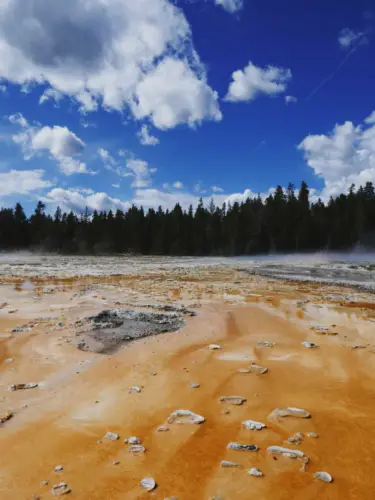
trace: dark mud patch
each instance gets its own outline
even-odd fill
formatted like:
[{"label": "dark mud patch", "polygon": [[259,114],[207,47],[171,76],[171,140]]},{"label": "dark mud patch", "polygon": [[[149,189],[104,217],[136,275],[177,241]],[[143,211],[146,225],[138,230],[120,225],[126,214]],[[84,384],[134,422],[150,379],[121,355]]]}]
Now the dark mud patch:
[{"label": "dark mud patch", "polygon": [[184,316],[194,316],[194,312],[181,308],[176,311],[172,308],[173,313],[170,306],[166,306],[167,313],[160,313],[126,309],[105,310],[95,316],[90,317],[83,321],[79,321],[77,325],[81,330],[77,331],[75,343],[79,349],[92,352],[106,354],[111,354],[115,352],[124,344],[146,337],[179,330],[185,325],[185,321]]}]

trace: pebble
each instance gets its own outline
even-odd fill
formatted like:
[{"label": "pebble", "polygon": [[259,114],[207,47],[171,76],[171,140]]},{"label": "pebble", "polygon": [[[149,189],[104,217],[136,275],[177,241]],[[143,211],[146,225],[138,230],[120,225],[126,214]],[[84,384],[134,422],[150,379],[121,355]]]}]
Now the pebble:
[{"label": "pebble", "polygon": [[40,484],[43,486],[48,486],[49,482],[48,480],[42,480]]},{"label": "pebble", "polygon": [[256,430],[258,431],[263,429],[266,428],[266,425],[260,422],[249,420],[247,420],[242,423],[242,424],[246,429],[251,430]]},{"label": "pebble", "polygon": [[303,438],[303,434],[301,432],[297,432],[294,436],[288,438],[288,442],[295,444],[300,444]]},{"label": "pebble", "polygon": [[54,470],[56,471],[54,472],[60,472],[64,470],[63,466],[59,465],[57,466],[56,466]]},{"label": "pebble", "polygon": [[52,494],[55,496],[60,496],[65,495],[71,493],[71,489],[70,488],[66,483],[62,482],[58,484],[53,486],[52,489]]},{"label": "pebble", "polygon": [[220,402],[224,403],[228,403],[234,405],[241,405],[247,401],[247,399],[240,396],[223,396],[220,398]]},{"label": "pebble", "polygon": [[146,450],[144,446],[140,445],[131,445],[128,450],[131,453],[137,454],[140,453],[145,453]]},{"label": "pebble", "polygon": [[317,433],[313,432],[308,432],[307,435],[308,437],[313,438],[319,438],[319,435]]},{"label": "pebble", "polygon": [[165,426],[159,426],[157,430],[159,432],[165,432],[169,431],[169,428]]},{"label": "pebble", "polygon": [[103,439],[114,441],[118,440],[119,439],[119,435],[115,433],[111,432],[107,432],[104,437]]},{"label": "pebble", "polygon": [[258,477],[262,477],[265,475],[257,468],[252,468],[248,470],[248,474],[252,476]]},{"label": "pebble", "polygon": [[191,382],[189,384],[191,388],[199,388],[200,386],[200,384],[199,383]]},{"label": "pebble", "polygon": [[14,413],[9,411],[4,414],[0,414],[0,423],[2,424],[6,422],[11,419],[14,415]]},{"label": "pebble", "polygon": [[156,487],[156,483],[154,479],[152,478],[145,478],[140,481],[140,486],[147,490],[147,491],[151,491],[155,489]]},{"label": "pebble", "polygon": [[235,462],[231,461],[222,460],[220,463],[220,467],[225,468],[242,468],[242,465]]},{"label": "pebble", "polygon": [[137,386],[132,386],[129,391],[130,393],[133,392],[140,393],[142,391],[141,387]]},{"label": "pebble", "polygon": [[168,423],[187,424],[200,424],[204,422],[205,422],[205,418],[189,410],[177,410],[173,412],[172,412],[168,418]]},{"label": "pebble", "polygon": [[306,418],[311,418],[311,414],[305,410],[297,408],[291,407],[287,407],[289,408],[277,408],[271,413],[269,417],[275,416],[278,417],[287,417]]},{"label": "pebble", "polygon": [[257,451],[259,450],[258,446],[254,445],[242,444],[234,442],[231,442],[227,444],[227,449],[231,449],[237,451]]},{"label": "pebble", "polygon": [[317,472],[314,474],[314,478],[316,478],[322,481],[327,483],[331,483],[333,480],[332,476],[329,473],[325,472]]},{"label": "pebble", "polygon": [[115,460],[114,462],[113,460],[113,465],[118,465],[121,463],[117,460]]},{"label": "pebble", "polygon": [[125,439],[124,442],[126,444],[136,445],[140,445],[142,442],[141,438],[135,436],[131,436],[131,437]]},{"label": "pebble", "polygon": [[158,374],[155,372],[150,372],[151,377],[152,376],[156,376]]},{"label": "pebble", "polygon": [[286,448],[278,446],[271,446],[267,448],[267,451],[272,454],[280,454],[286,457],[296,459],[294,458],[299,458],[304,459],[302,458],[307,458],[302,451],[298,450],[293,450]]},{"label": "pebble", "polygon": [[312,342],[306,341],[304,341],[301,343],[304,347],[309,348],[315,348],[319,347],[319,346]]},{"label": "pebble", "polygon": [[21,390],[30,389],[38,387],[38,383],[23,383],[19,384],[11,385],[9,388],[10,391],[14,391]]},{"label": "pebble", "polygon": [[263,374],[267,373],[269,369],[264,367],[254,364],[249,367],[250,373]]},{"label": "pebble", "polygon": [[216,344],[210,344],[208,347],[209,350],[214,350],[221,349],[221,346]]},{"label": "pebble", "polygon": [[257,341],[256,344],[258,347],[274,347],[275,345],[275,343],[270,341]]}]

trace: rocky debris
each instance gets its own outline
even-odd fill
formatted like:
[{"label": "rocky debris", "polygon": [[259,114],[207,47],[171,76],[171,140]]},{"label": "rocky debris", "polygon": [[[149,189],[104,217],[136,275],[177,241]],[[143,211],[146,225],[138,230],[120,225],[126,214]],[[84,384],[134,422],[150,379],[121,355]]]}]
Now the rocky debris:
[{"label": "rocky debris", "polygon": [[302,441],[303,437],[303,434],[301,432],[297,432],[294,436],[288,438],[288,442],[299,445]]},{"label": "rocky debris", "polygon": [[257,468],[252,468],[248,470],[248,474],[252,476],[258,477],[262,477],[265,475]]},{"label": "rocky debris", "polygon": [[165,426],[159,426],[157,430],[159,432],[165,432],[169,431],[169,428]]},{"label": "rocky debris", "polygon": [[103,439],[108,440],[115,441],[119,439],[119,435],[115,433],[111,432],[107,432],[104,437]]},{"label": "rocky debris", "polygon": [[139,386],[133,386],[129,389],[129,393],[136,392],[136,393],[140,393],[142,390],[143,389]]},{"label": "rocky debris", "polygon": [[64,482],[62,482],[58,484],[53,486],[52,489],[52,494],[55,496],[62,496],[71,493],[71,488]]},{"label": "rocky debris", "polygon": [[313,477],[327,483],[331,483],[333,480],[332,476],[329,473],[325,472],[316,472]]},{"label": "rocky debris", "polygon": [[155,376],[158,374],[155,372],[150,372],[150,376]]},{"label": "rocky debris", "polygon": [[230,442],[229,444],[228,442],[227,448],[235,451],[257,451],[259,450],[258,446],[251,444],[242,444],[234,442]]},{"label": "rocky debris", "polygon": [[288,458],[297,459],[302,459],[308,462],[308,458],[302,451],[298,450],[293,450],[286,448],[278,446],[269,446],[267,449],[268,452],[274,455],[281,455]]},{"label": "rocky debris", "polygon": [[204,422],[205,422],[205,418],[189,410],[185,410],[181,409],[183,410],[177,410],[171,413],[167,420],[169,424],[175,423],[178,424],[200,424]]},{"label": "rocky debris", "polygon": [[191,388],[199,388],[200,386],[200,384],[199,383],[191,382],[189,384]]},{"label": "rocky debris", "polygon": [[156,483],[154,479],[152,478],[145,478],[140,481],[140,486],[147,490],[147,491],[151,491],[155,489],[156,487]]},{"label": "rocky debris", "polygon": [[23,390],[30,389],[38,387],[39,384],[37,383],[23,383],[19,384],[15,384],[10,386],[9,389],[11,391]]},{"label": "rocky debris", "polygon": [[56,472],[60,472],[64,470],[63,466],[61,465],[59,465],[55,467],[54,470]]},{"label": "rocky debris", "polygon": [[117,460],[114,460],[113,463],[113,465],[118,465],[121,463]]},{"label": "rocky debris", "polygon": [[48,480],[43,480],[40,482],[41,486],[48,486],[49,482]]},{"label": "rocky debris", "polygon": [[136,445],[140,445],[142,442],[141,438],[135,436],[131,436],[131,437],[125,439],[124,442],[125,444]]},{"label": "rocky debris", "polygon": [[14,314],[18,312],[18,309],[9,309],[8,312],[8,314]]},{"label": "rocky debris", "polygon": [[274,347],[275,345],[275,343],[270,341],[257,341],[256,343],[257,347]]},{"label": "rocky debris", "polygon": [[221,397],[220,398],[220,402],[223,403],[227,403],[229,404],[241,406],[242,405],[247,401],[247,399],[240,396],[223,396]]},{"label": "rocky debris", "polygon": [[12,329],[11,332],[12,333],[25,333],[29,332],[36,326],[38,326],[34,323],[30,323],[19,326],[18,326]]},{"label": "rocky debris", "polygon": [[256,430],[258,431],[263,429],[266,428],[266,425],[260,422],[255,421],[251,420],[247,420],[242,423],[242,425],[248,430]]},{"label": "rocky debris", "polygon": [[308,437],[317,439],[318,437],[319,439],[319,435],[317,433],[313,432],[308,432],[307,435]]},{"label": "rocky debris", "polygon": [[14,413],[9,411],[4,414],[0,414],[0,423],[3,424],[11,419],[14,415]]},{"label": "rocky debris", "polygon": [[319,347],[318,345],[312,342],[307,341],[304,341],[301,343],[304,347],[309,348],[315,348]]},{"label": "rocky debris", "polygon": [[274,409],[272,413],[269,416],[269,418],[276,417],[285,417],[306,418],[311,418],[311,414],[305,410],[297,408],[289,407],[287,408],[278,408]]},{"label": "rocky debris", "polygon": [[314,325],[310,327],[312,328],[311,329],[315,331],[315,333],[326,335],[334,336],[338,334],[337,332],[332,332],[329,328],[329,327],[318,325]]},{"label": "rocky debris", "polygon": [[146,452],[146,448],[144,446],[140,445],[131,445],[128,450],[128,452],[135,454],[144,453]]},{"label": "rocky debris", "polygon": [[209,350],[216,350],[221,349],[221,346],[217,344],[210,344],[208,347]]},{"label": "rocky debris", "polygon": [[252,364],[249,368],[250,373],[260,374],[264,374],[268,372],[268,368],[263,367],[256,364]]},{"label": "rocky debris", "polygon": [[242,465],[237,463],[233,461],[229,461],[223,460],[220,463],[220,467],[225,468],[242,468]]},{"label": "rocky debris", "polygon": [[351,349],[355,350],[356,349],[364,349],[368,346],[367,345],[361,344],[356,344],[352,346],[351,345]]}]

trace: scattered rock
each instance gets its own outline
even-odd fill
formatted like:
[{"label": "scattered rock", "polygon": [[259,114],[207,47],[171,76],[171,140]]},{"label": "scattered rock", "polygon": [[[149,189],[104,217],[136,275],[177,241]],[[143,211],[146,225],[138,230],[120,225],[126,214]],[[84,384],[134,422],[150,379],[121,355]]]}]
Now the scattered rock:
[{"label": "scattered rock", "polygon": [[258,347],[274,347],[275,345],[275,343],[270,341],[257,341],[256,344]]},{"label": "scattered rock", "polygon": [[264,374],[268,372],[268,368],[263,367],[255,364],[253,364],[249,367],[250,373],[260,374]]},{"label": "scattered rock", "polygon": [[252,476],[258,477],[262,477],[265,475],[257,468],[252,468],[248,470],[248,474]]},{"label": "scattered rock", "polygon": [[288,438],[288,442],[299,445],[302,441],[303,437],[303,434],[301,432],[297,432],[294,436]]},{"label": "scattered rock", "polygon": [[258,446],[254,445],[235,443],[237,442],[231,442],[227,444],[227,449],[235,450],[236,451],[257,451],[259,450]]},{"label": "scattered rock", "polygon": [[64,470],[63,466],[59,465],[57,466],[56,466],[54,470],[56,471],[54,472],[60,472]]},{"label": "scattered rock", "polygon": [[9,388],[10,392],[11,391],[23,390],[30,389],[38,387],[38,383],[22,383],[20,384],[11,385]]},{"label": "scattered rock", "polygon": [[313,438],[319,438],[319,435],[317,433],[313,432],[308,432],[307,435],[308,437]]},{"label": "scattered rock", "polygon": [[52,490],[52,494],[55,496],[60,496],[65,495],[71,493],[71,489],[66,483],[62,482],[58,484],[53,486]]},{"label": "scattered rock", "polygon": [[204,422],[205,422],[205,418],[189,410],[177,410],[173,412],[172,412],[168,418],[168,420],[167,420],[169,424],[173,423],[180,424],[200,424]]},{"label": "scattered rock", "polygon": [[141,387],[137,386],[132,386],[129,391],[129,393],[133,392],[140,393],[142,391]]},{"label": "scattered rock", "polygon": [[308,412],[302,409],[290,407],[286,408],[277,408],[271,413],[269,417],[287,417],[306,418],[311,418],[311,414]]},{"label": "scattered rock", "polygon": [[298,450],[290,450],[290,449],[278,446],[271,446],[267,448],[268,452],[274,455],[278,455],[279,454],[285,457],[295,459],[306,459],[308,458],[302,451]]},{"label": "scattered rock", "polygon": [[327,483],[331,483],[333,480],[332,476],[329,473],[325,472],[316,472],[313,477]]},{"label": "scattered rock", "polygon": [[199,388],[200,386],[200,384],[199,383],[191,382],[189,384],[191,388]]},{"label": "scattered rock", "polygon": [[8,312],[8,314],[14,314],[18,312],[18,309],[9,309]]},{"label": "scattered rock", "polygon": [[159,432],[165,432],[169,431],[169,428],[165,426],[159,426],[157,430]]},{"label": "scattered rock", "polygon": [[241,405],[247,401],[247,399],[240,396],[223,396],[220,398],[220,402],[235,405]]},{"label": "scattered rock", "polygon": [[230,410],[228,409],[222,409],[220,413],[224,415],[226,415],[230,414]]},{"label": "scattered rock", "polygon": [[144,446],[140,445],[131,445],[128,450],[128,452],[135,454],[141,453],[145,453],[146,449]]},{"label": "scattered rock", "polygon": [[351,346],[351,349],[355,350],[356,349],[365,349],[367,346],[363,344],[358,344]]},{"label": "scattered rock", "polygon": [[42,480],[40,484],[43,486],[48,486],[49,482],[48,480]]},{"label": "scattered rock", "polygon": [[2,424],[6,422],[11,419],[14,415],[14,413],[9,411],[4,414],[0,414],[0,423]]},{"label": "scattered rock", "polygon": [[222,460],[220,463],[220,467],[225,468],[242,468],[242,465],[235,462],[231,461]]},{"label": "scattered rock", "polygon": [[150,372],[151,377],[152,376],[156,376],[158,374],[155,372]]},{"label": "scattered rock", "polygon": [[141,438],[135,436],[131,436],[131,437],[125,439],[124,442],[125,444],[136,445],[140,445],[142,442]]},{"label": "scattered rock", "polygon": [[237,372],[239,373],[246,374],[251,373],[251,370],[249,369],[238,369]]},{"label": "scattered rock", "polygon": [[329,335],[334,336],[338,334],[337,332],[332,332],[328,327],[324,326],[317,325],[313,325],[312,327],[311,325],[311,329],[315,331],[316,333],[324,335]]},{"label": "scattered rock", "polygon": [[147,491],[151,491],[155,489],[156,487],[156,483],[154,479],[152,478],[145,478],[140,481],[140,486],[147,490]]},{"label": "scattered rock", "polygon": [[248,430],[256,430],[258,431],[263,429],[266,428],[266,425],[260,422],[255,421],[251,420],[247,420],[242,423],[242,425]]},{"label": "scattered rock", "polygon": [[301,343],[304,347],[309,348],[315,348],[319,347],[318,345],[312,342],[307,341],[304,341]]},{"label": "scattered rock", "polygon": [[221,346],[216,344],[210,344],[208,347],[209,350],[214,350],[221,349]]},{"label": "scattered rock", "polygon": [[117,460],[115,460],[114,462],[113,460],[113,465],[118,465],[121,463]]},{"label": "scattered rock", "polygon": [[107,432],[104,437],[103,439],[108,440],[115,441],[119,439],[119,435],[115,433],[111,432]]}]

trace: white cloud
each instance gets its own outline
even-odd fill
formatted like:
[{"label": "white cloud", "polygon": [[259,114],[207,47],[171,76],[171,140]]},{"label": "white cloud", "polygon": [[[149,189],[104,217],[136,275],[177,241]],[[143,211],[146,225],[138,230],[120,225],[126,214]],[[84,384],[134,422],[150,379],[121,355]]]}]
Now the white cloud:
[{"label": "white cloud", "polygon": [[285,100],[286,104],[293,103],[297,103],[298,99],[297,98],[293,96],[287,95],[286,97],[285,95]]},{"label": "white cloud", "polygon": [[49,88],[44,91],[39,100],[39,104],[44,104],[42,103],[49,101],[47,100],[52,100],[57,104],[62,100],[64,96],[61,92],[57,90],[52,88]]},{"label": "white cloud", "polygon": [[255,65],[250,61],[248,65],[244,69],[233,72],[232,77],[233,80],[230,84],[225,100],[233,102],[240,101],[250,101],[262,94],[273,96],[285,92],[287,87],[287,83],[292,77],[291,70],[273,66],[269,66],[264,69]]},{"label": "white cloud", "polygon": [[211,189],[213,193],[223,193],[224,191],[221,187],[217,186],[212,186]]},{"label": "white cloud", "polygon": [[182,189],[184,187],[182,182],[178,181],[177,181],[173,183],[173,187],[176,189]]},{"label": "white cloud", "polygon": [[348,28],[343,28],[340,32],[338,36],[338,41],[341,47],[345,49],[349,49],[350,48],[360,39],[365,35],[361,32],[357,32],[357,33],[352,30]]},{"label": "white cloud", "polygon": [[12,136],[13,141],[21,146],[25,159],[29,159],[39,152],[44,151],[48,151],[54,159],[58,161],[61,172],[68,176],[76,173],[89,174],[95,173],[87,169],[87,165],[74,157],[81,155],[84,149],[85,145],[80,138],[66,127],[56,126],[51,127],[47,126],[41,127],[38,125],[30,125],[22,114],[18,113],[8,117],[9,121],[13,124],[22,128],[21,132]]},{"label": "white cloud", "polygon": [[14,170],[0,173],[0,196],[19,195],[27,195],[35,191],[47,188],[52,186],[52,183],[43,178],[44,170],[24,170],[22,171]]},{"label": "white cloud", "polygon": [[128,159],[126,162],[126,167],[130,172],[130,173],[134,179],[131,186],[135,188],[144,188],[150,186],[152,182],[151,174],[157,171],[157,169],[150,169],[148,163],[145,161],[137,159]]},{"label": "white cloud", "polygon": [[91,193],[87,195],[81,190],[70,189],[54,188],[44,197],[44,202],[54,205],[58,205],[64,210],[69,211],[71,210],[78,213],[81,213],[85,211],[86,207],[91,211],[112,210],[114,211],[118,209],[127,210],[132,205],[128,202],[125,202],[119,199],[110,197],[109,195],[103,192]]},{"label": "white cloud", "polygon": [[308,135],[297,147],[302,151],[309,166],[314,170],[315,174],[324,179],[325,185],[321,193],[322,199],[327,199],[331,196],[336,196],[346,191],[353,183],[358,187],[368,181],[375,182],[375,122],[373,113],[366,119],[364,124],[355,126],[351,121],[347,121],[343,124],[336,124],[332,132],[326,135]]},{"label": "white cloud", "polygon": [[374,111],[364,120],[366,124],[375,124],[375,111]]},{"label": "white cloud", "polygon": [[118,189],[120,188],[120,184],[112,184],[112,187]]},{"label": "white cloud", "polygon": [[216,5],[218,5],[225,9],[227,11],[231,13],[234,13],[242,9],[244,5],[244,0],[215,0]]},{"label": "white cloud", "polygon": [[140,143],[143,145],[148,146],[154,146],[160,143],[160,140],[149,132],[149,128],[147,125],[143,125],[141,129],[137,134],[140,139]]},{"label": "white cloud", "polygon": [[137,118],[149,118],[158,127],[163,129],[186,123],[190,125],[205,119],[217,119],[221,117],[216,94],[207,84],[204,69],[193,47],[190,27],[182,10],[170,0],[68,0],[53,3],[49,0],[0,0],[0,79],[20,85],[28,91],[35,85],[42,84],[76,100],[85,112],[96,110],[100,105],[105,109],[122,111],[126,106],[130,106]]}]

